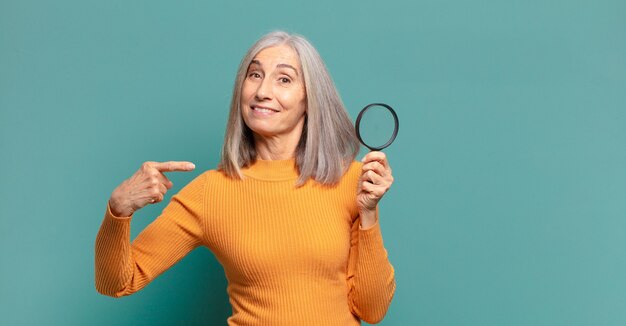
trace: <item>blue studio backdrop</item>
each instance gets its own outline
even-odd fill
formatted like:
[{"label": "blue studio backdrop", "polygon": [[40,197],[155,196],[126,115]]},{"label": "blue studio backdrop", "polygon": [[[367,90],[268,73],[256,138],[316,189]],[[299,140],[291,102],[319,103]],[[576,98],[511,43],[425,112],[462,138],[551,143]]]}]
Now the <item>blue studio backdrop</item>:
[{"label": "blue studio backdrop", "polygon": [[[94,288],[94,242],[111,191],[146,161],[188,160],[197,164],[194,172],[169,174],[175,185],[164,202],[202,171],[217,167],[236,69],[247,48],[264,33],[280,28],[309,38],[325,60],[353,120],[365,104],[382,101],[394,106],[400,118],[400,134],[387,152],[396,181],[381,203],[381,224],[386,247],[396,271],[397,292],[383,325],[626,325],[626,2],[614,0],[584,1],[459,1],[158,1],[0,0],[0,325],[223,325],[230,312],[223,271],[209,250],[200,247],[137,294],[119,299],[102,296]],[[162,202],[139,211],[132,222],[133,238],[166,206]]]}]

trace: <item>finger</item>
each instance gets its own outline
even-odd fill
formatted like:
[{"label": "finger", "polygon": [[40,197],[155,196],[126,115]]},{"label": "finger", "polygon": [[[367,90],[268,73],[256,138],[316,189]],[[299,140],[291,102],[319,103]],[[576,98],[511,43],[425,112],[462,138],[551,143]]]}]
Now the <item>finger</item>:
[{"label": "finger", "polygon": [[380,175],[371,170],[370,170],[363,173],[359,179],[359,182],[363,183],[364,182],[369,182],[378,187],[384,192],[389,190],[393,182],[393,178],[390,174],[385,176]]},{"label": "finger", "polygon": [[165,189],[169,189],[172,188],[173,184],[163,173],[159,173],[154,177],[158,178],[159,182],[167,188]]},{"label": "finger", "polygon": [[161,187],[151,188],[147,191],[148,197],[151,203],[155,203],[160,202],[162,201],[164,197],[164,193],[162,188],[160,188],[165,186],[161,185],[159,186]]},{"label": "finger", "polygon": [[159,184],[158,188],[161,194],[164,195],[167,193],[167,189],[169,189],[163,184]]},{"label": "finger", "polygon": [[384,186],[389,189],[394,180],[392,173],[390,168],[385,169],[378,161],[374,161],[366,164],[363,167],[363,175],[367,172],[374,173],[380,177],[380,179],[376,178],[370,178],[374,183],[379,185]]},{"label": "finger", "polygon": [[362,188],[364,192],[368,193],[378,199],[382,198],[382,197],[385,193],[385,189],[372,183],[368,181],[364,181],[362,184]]},{"label": "finger", "polygon": [[369,193],[373,190],[373,185],[370,181],[366,180],[362,180],[362,181],[360,184],[360,189],[362,192]]},{"label": "finger", "polygon": [[163,198],[163,196],[159,190],[155,188],[149,188],[144,190],[140,193],[138,195],[137,203],[144,203],[138,206],[138,208],[144,207],[145,205],[160,202]]},{"label": "finger", "polygon": [[157,169],[157,170],[161,172],[186,171],[191,171],[195,169],[195,165],[193,163],[185,161],[171,161],[167,162],[154,162],[151,166]]},{"label": "finger", "polygon": [[368,181],[376,185],[382,185],[384,181],[383,177],[378,174],[375,172],[370,170],[363,173],[362,177],[364,182],[367,181]]},{"label": "finger", "polygon": [[389,172],[380,162],[376,161],[373,161],[363,165],[362,168],[363,172],[370,171],[372,171],[382,176],[385,176],[389,174]]},{"label": "finger", "polygon": [[389,167],[386,155],[385,153],[378,151],[372,151],[365,155],[365,157],[360,161],[366,164],[373,161],[377,161],[381,163],[385,168]]},{"label": "finger", "polygon": [[146,175],[146,181],[149,185],[155,187],[153,186],[163,185],[167,188],[165,189],[170,189],[173,185],[173,184],[163,173],[159,172],[154,169],[151,169]]}]

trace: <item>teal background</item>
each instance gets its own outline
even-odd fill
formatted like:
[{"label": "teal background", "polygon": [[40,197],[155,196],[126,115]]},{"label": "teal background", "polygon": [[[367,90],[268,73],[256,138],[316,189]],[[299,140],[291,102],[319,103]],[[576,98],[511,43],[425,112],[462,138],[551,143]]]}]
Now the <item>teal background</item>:
[{"label": "teal background", "polygon": [[[217,166],[235,71],[244,52],[258,37],[277,28],[306,35],[322,54],[353,119],[366,103],[384,101],[396,108],[401,121],[399,138],[387,151],[397,181],[381,203],[381,225],[390,259],[396,270],[397,293],[382,325],[626,325],[626,2],[622,1],[311,1],[298,3],[291,1],[57,1],[1,0],[0,9],[0,322],[5,325],[120,325],[223,324],[230,313],[222,268],[207,249],[199,248],[139,293],[118,300],[100,295],[94,289],[94,241],[111,191],[147,160],[190,160],[197,164],[195,172],[170,174],[175,184],[167,198],[203,171]],[[133,237],[160,213],[164,203],[143,209],[133,219]]]}]

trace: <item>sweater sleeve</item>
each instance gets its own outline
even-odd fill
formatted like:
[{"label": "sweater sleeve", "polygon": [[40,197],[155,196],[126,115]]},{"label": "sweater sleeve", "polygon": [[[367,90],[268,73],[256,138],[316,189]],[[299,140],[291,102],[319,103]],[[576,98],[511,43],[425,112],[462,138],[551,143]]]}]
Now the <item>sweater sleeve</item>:
[{"label": "sweater sleeve", "polygon": [[394,295],[396,286],[393,267],[388,260],[387,253],[384,247],[379,222],[366,229],[360,229],[360,217],[353,222],[351,234],[351,245],[348,270],[348,279],[349,291],[348,296],[351,312],[366,322],[373,324],[380,322],[385,315]]},{"label": "sweater sleeve", "polygon": [[130,238],[130,225],[132,217],[121,218],[113,215],[108,206],[102,223],[96,238],[95,247],[95,285],[98,292],[102,294],[114,297],[126,296],[138,291],[181,259],[191,251],[203,243],[203,229],[201,225],[201,218],[204,214],[203,202],[205,183],[205,173],[194,179],[172,198],[161,214],[137,236],[131,245]]}]

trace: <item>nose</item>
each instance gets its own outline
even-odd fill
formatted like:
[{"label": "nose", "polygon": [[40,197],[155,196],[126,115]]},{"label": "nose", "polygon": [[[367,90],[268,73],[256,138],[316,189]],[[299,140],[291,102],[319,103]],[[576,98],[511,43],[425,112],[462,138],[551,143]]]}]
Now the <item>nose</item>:
[{"label": "nose", "polygon": [[271,80],[268,78],[263,78],[261,82],[258,85],[257,90],[255,95],[257,100],[260,101],[271,99],[272,93],[272,87]]}]

